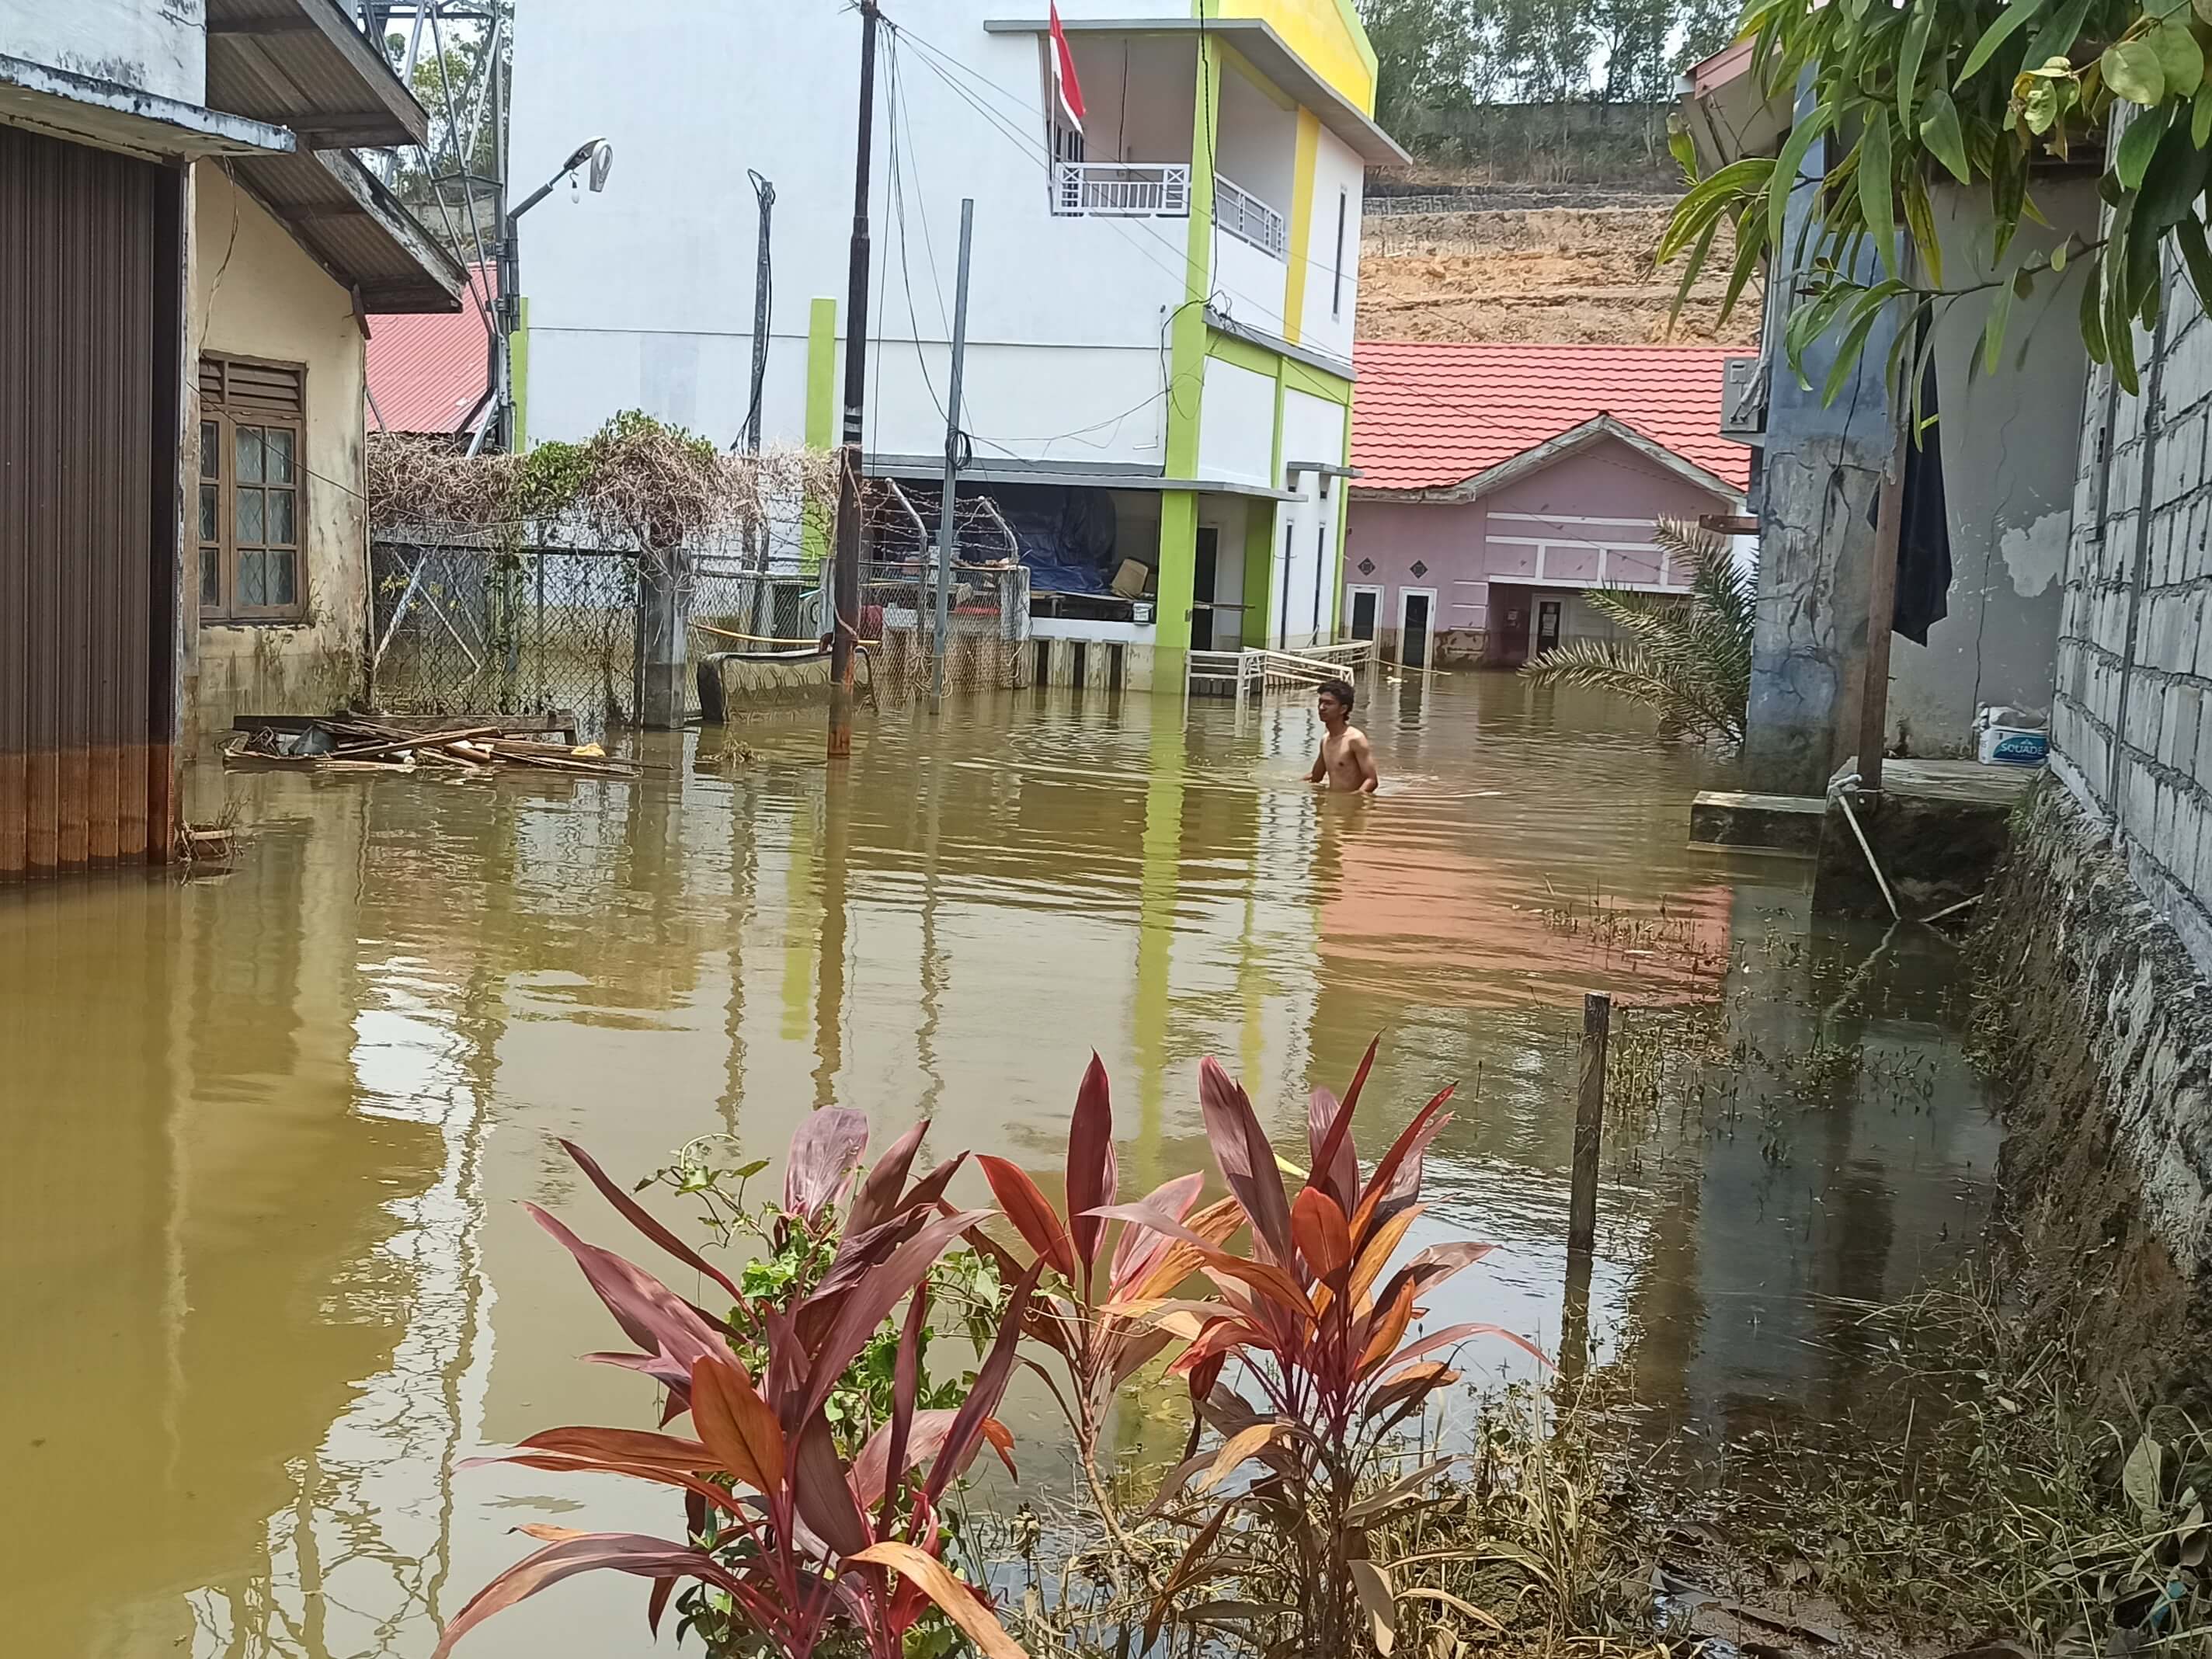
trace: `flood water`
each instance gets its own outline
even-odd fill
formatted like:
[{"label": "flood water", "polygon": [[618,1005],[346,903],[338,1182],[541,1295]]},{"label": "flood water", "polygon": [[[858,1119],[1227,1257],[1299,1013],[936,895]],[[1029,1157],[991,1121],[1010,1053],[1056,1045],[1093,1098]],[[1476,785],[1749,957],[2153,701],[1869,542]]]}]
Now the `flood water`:
[{"label": "flood water", "polygon": [[[1209,1164],[1194,1091],[1200,1056],[1223,1057],[1297,1156],[1310,1085],[1342,1085],[1371,1035],[1384,1043],[1364,1112],[1369,1152],[1443,1082],[1462,1085],[1460,1114],[1431,1156],[1425,1232],[1501,1241],[1438,1316],[1491,1318],[1549,1343],[1559,1337],[1576,1042],[1586,990],[1612,991],[1624,1018],[1725,995],[1728,1059],[1610,1141],[1592,1304],[1599,1330],[1642,1329],[1631,1364],[1654,1410],[1712,1434],[1759,1416],[1835,1411],[1862,1364],[1845,1298],[1900,1295],[1971,1245],[1998,1137],[1959,1048],[1954,960],[1934,938],[1811,925],[1798,865],[1688,850],[1686,808],[1711,762],[1654,745],[1633,710],[1492,676],[1376,685],[1362,711],[1386,777],[1376,800],[1319,799],[1302,781],[1318,731],[1303,701],[1254,710],[1043,691],[865,723],[848,768],[824,765],[817,718],[768,727],[646,742],[646,781],[240,775],[222,781],[250,835],[235,873],[211,880],[114,879],[0,892],[0,1590],[9,1651],[51,1658],[419,1656],[477,1584],[529,1547],[517,1523],[680,1528],[673,1504],[617,1482],[457,1466],[473,1453],[559,1422],[649,1423],[649,1385],[575,1359],[613,1332],[566,1257],[521,1212],[530,1199],[625,1251],[630,1237],[550,1144],[574,1136],[621,1176],[641,1176],[704,1133],[775,1157],[803,1114],[831,1102],[869,1111],[879,1145],[923,1114],[933,1152],[987,1149],[1054,1170],[1074,1084],[1094,1047],[1113,1075],[1125,1190]],[[639,1586],[572,1582],[469,1638],[484,1657],[645,1651]],[[1049,1423],[1028,1407],[1013,1413],[1030,1482],[1064,1480]],[[1181,1440],[1166,1410],[1121,1425],[1126,1441]]]}]

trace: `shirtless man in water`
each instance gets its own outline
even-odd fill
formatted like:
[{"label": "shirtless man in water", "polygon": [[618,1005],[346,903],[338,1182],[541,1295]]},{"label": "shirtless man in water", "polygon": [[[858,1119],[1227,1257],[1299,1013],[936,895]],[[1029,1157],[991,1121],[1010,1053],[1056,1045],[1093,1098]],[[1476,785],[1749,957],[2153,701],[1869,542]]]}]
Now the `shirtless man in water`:
[{"label": "shirtless man in water", "polygon": [[1337,680],[1323,684],[1318,690],[1318,712],[1325,733],[1321,752],[1309,775],[1309,782],[1327,785],[1332,792],[1374,793],[1380,781],[1366,734],[1348,723],[1355,696],[1352,686],[1347,681]]}]

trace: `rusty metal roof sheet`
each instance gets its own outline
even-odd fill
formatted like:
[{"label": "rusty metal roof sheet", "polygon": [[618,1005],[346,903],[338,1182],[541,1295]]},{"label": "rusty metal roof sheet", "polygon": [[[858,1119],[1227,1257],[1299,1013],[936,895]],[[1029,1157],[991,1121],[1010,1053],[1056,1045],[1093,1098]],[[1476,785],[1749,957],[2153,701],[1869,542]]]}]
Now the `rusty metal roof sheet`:
[{"label": "rusty metal roof sheet", "polygon": [[367,313],[458,312],[467,278],[464,267],[440,246],[388,190],[350,152],[335,150],[239,159],[231,165],[240,185],[286,227],[297,242],[341,284],[357,290]]},{"label": "rusty metal roof sheet", "polygon": [[206,100],[209,106],[291,129],[310,147],[409,145],[427,143],[428,118],[378,47],[358,30],[336,0],[206,0],[207,69]]}]

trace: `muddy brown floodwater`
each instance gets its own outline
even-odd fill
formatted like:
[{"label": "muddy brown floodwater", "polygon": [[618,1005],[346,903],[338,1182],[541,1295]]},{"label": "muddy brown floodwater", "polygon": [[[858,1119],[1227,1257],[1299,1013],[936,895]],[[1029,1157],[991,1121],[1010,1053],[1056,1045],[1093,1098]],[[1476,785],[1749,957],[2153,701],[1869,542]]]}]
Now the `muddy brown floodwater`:
[{"label": "muddy brown floodwater", "polygon": [[[1643,1328],[1632,1363],[1654,1413],[1711,1435],[1753,1417],[1833,1412],[1862,1364],[1845,1298],[1901,1294],[1970,1245],[1997,1134],[1959,1048],[1954,963],[1940,941],[1811,926],[1796,866],[1690,852],[1686,808],[1711,762],[1653,745],[1633,710],[1492,677],[1379,685],[1363,710],[1386,778],[1376,800],[1319,799],[1301,781],[1318,732],[1304,702],[1246,712],[1054,691],[867,725],[848,771],[826,769],[816,721],[742,731],[751,759],[726,765],[717,732],[641,745],[668,769],[641,784],[253,775],[222,780],[251,834],[236,873],[213,880],[111,879],[0,892],[0,1590],[9,1652],[45,1658],[422,1656],[440,1619],[526,1547],[518,1522],[678,1527],[658,1498],[603,1481],[456,1466],[476,1451],[558,1422],[649,1420],[641,1379],[576,1363],[610,1328],[573,1267],[520,1211],[534,1199],[623,1249],[626,1234],[550,1143],[576,1136],[616,1171],[641,1175],[704,1133],[775,1156],[803,1113],[831,1101],[866,1109],[887,1134],[927,1112],[934,1150],[992,1149],[1049,1173],[1079,1073],[1094,1046],[1113,1074],[1125,1188],[1208,1164],[1194,1091],[1198,1058],[1222,1055],[1296,1146],[1310,1084],[1342,1084],[1371,1034],[1385,1042],[1364,1116],[1377,1136],[1454,1079],[1463,1104],[1429,1162],[1430,1229],[1502,1242],[1445,1316],[1492,1318],[1550,1343],[1559,1331],[1575,1037],[1584,990],[1613,990],[1628,1021],[1727,994],[1718,1066],[1678,1065],[1660,1108],[1624,1116],[1609,1148],[1593,1301],[1598,1329]],[[632,1584],[568,1584],[470,1638],[481,1659],[643,1650]],[[1025,1480],[1066,1486],[1049,1423],[1018,1412]],[[1181,1439],[1164,1409],[1123,1422],[1125,1443]]]}]

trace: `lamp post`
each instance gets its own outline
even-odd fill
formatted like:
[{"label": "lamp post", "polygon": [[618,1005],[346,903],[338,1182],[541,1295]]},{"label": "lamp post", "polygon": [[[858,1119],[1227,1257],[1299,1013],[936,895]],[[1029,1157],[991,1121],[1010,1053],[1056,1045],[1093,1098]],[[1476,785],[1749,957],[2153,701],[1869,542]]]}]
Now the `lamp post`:
[{"label": "lamp post", "polygon": [[496,329],[493,343],[494,418],[485,428],[502,453],[513,452],[517,439],[513,381],[513,337],[520,326],[517,225],[521,216],[549,196],[563,179],[587,167],[589,188],[594,193],[603,192],[613,161],[612,147],[605,138],[594,138],[580,146],[548,180],[503,215],[498,246],[496,277]]}]

